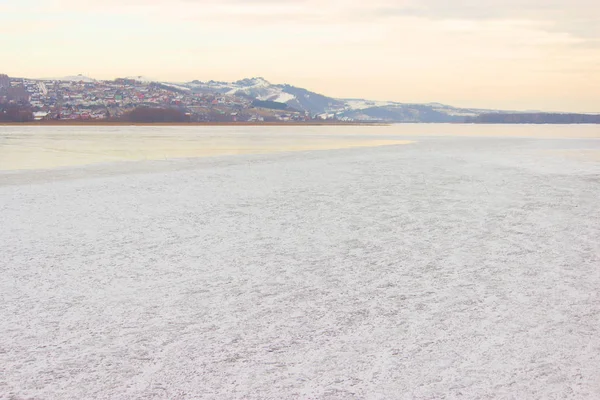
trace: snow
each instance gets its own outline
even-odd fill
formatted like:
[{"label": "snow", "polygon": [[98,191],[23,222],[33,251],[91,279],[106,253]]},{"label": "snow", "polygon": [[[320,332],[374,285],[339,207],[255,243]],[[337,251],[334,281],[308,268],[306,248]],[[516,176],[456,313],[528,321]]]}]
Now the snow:
[{"label": "snow", "polygon": [[295,99],[295,96],[292,94],[286,92],[282,92],[272,101],[283,103],[287,103],[287,102]]},{"label": "snow", "polygon": [[253,96],[258,100],[266,101],[266,100],[284,103],[295,99],[295,96],[289,93],[284,92],[282,87],[278,85],[273,85],[263,78],[251,78],[229,83],[225,82],[213,83],[210,82],[203,85],[187,84],[192,87],[203,87],[210,88],[214,90],[218,89],[225,90],[225,95],[236,95],[243,94]]},{"label": "snow", "polygon": [[469,117],[473,117],[479,115],[483,113],[492,112],[499,112],[497,111],[481,109],[471,109],[457,108],[450,106],[445,105],[438,103],[428,103],[427,105],[433,107],[433,110],[444,113],[451,116]]},{"label": "snow", "polygon": [[171,83],[162,83],[162,85],[176,89],[186,91],[191,91],[191,89],[189,87],[175,84]]},{"label": "snow", "polygon": [[[348,109],[358,111],[374,107],[405,107],[409,108],[418,104],[401,103],[382,101],[375,101],[359,99],[344,99],[343,101]],[[487,110],[477,110],[456,108],[438,103],[428,103],[424,104],[431,107],[436,111],[444,113],[451,116],[476,116]],[[361,120],[373,120],[373,118],[362,114],[355,116],[356,119]]]},{"label": "snow", "polygon": [[257,77],[259,78],[254,78],[244,79],[240,81],[234,82],[233,85],[236,85],[241,87],[252,88],[256,89],[259,88],[267,88],[271,86],[271,83],[261,77]]},{"label": "snow", "polygon": [[44,82],[39,82],[37,83],[39,90],[39,91],[43,96],[47,96],[48,92],[48,90]]},{"label": "snow", "polygon": [[143,76],[129,76],[124,79],[134,80],[140,82],[145,83],[158,82],[156,81],[158,80]]},{"label": "snow", "polygon": [[271,89],[271,84],[263,78],[251,78],[229,83],[225,83],[229,88],[228,95],[234,95],[239,92],[249,94],[255,90],[266,89]]},{"label": "snow", "polygon": [[[560,151],[600,151],[598,128],[429,126],[416,128],[402,125],[389,127],[273,128],[202,129],[207,136],[246,135],[265,142],[272,135],[343,136],[370,139],[383,137],[418,141],[409,145],[178,160],[113,163],[43,171],[0,172],[0,398],[73,399],[239,399],[298,398],[306,399],[557,398],[595,399],[600,397],[598,370],[600,363],[600,163],[561,155]],[[447,136],[442,132],[462,129],[466,135]],[[497,137],[499,129],[514,131],[509,137]],[[534,137],[540,128],[550,132],[545,138]],[[489,132],[485,137],[472,134],[477,130]]]},{"label": "snow", "polygon": [[80,82],[91,83],[96,82],[96,80],[92,78],[85,76],[81,75],[77,75],[75,76],[67,76],[59,78],[51,79],[44,79],[47,80],[55,80],[69,82]]},{"label": "snow", "polygon": [[259,88],[266,88],[271,86],[271,83],[266,80],[263,78],[253,78],[254,86],[254,87]]},{"label": "snow", "polygon": [[474,117],[482,113],[468,110],[459,109],[455,109],[450,107],[446,107],[444,108],[434,108],[435,111],[441,112],[446,114],[450,116],[463,117]]},{"label": "snow", "polygon": [[352,110],[361,110],[374,107],[381,107],[394,106],[401,105],[398,103],[382,101],[375,101],[359,99],[344,99],[343,102],[345,102],[346,106]]},{"label": "snow", "polygon": [[185,83],[185,86],[192,88],[212,89],[213,90],[229,89],[229,84],[222,82],[209,81],[209,82],[194,83],[190,82],[189,83]]},{"label": "snow", "polygon": [[267,93],[257,97],[258,100],[267,101],[265,100],[283,103],[296,99],[296,97],[292,94],[284,92],[280,88],[276,88],[268,91]]},{"label": "snow", "polygon": [[[461,117],[469,117],[476,116],[483,113],[494,112],[501,112],[498,110],[474,109],[458,108],[438,103],[415,104],[384,101],[375,101],[360,99],[342,99],[348,109],[358,111],[374,107],[384,107],[407,108],[426,105],[439,112],[444,113],[450,116]],[[373,118],[360,114],[363,116],[355,116],[356,119],[361,120],[372,120]]]}]

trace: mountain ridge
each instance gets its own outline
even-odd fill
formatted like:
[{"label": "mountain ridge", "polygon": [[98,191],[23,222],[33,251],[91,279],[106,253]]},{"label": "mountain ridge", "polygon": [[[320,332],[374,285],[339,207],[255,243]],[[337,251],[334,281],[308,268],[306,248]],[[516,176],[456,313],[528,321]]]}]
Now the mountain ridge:
[{"label": "mountain ridge", "polygon": [[271,101],[284,103],[292,108],[308,112],[315,116],[321,116],[325,118],[332,118],[372,122],[458,122],[466,117],[475,117],[484,113],[505,112],[498,110],[455,107],[439,103],[407,103],[392,101],[384,101],[355,98],[335,98],[303,88],[288,84],[274,84],[262,77],[252,77],[232,82],[214,81],[202,81],[196,80],[180,84],[188,87],[198,92],[220,92],[230,95],[244,96],[262,101]]}]

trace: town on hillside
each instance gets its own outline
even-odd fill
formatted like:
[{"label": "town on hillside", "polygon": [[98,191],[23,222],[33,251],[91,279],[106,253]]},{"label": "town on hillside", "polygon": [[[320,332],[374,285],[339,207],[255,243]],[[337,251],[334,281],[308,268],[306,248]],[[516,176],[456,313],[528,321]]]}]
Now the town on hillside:
[{"label": "town on hillside", "polygon": [[308,112],[292,109],[287,104],[270,101],[259,101],[247,96],[195,91],[183,86],[133,79],[116,79],[112,81],[95,81],[80,75],[66,79],[54,80],[50,79],[40,80],[10,77],[6,75],[0,75],[0,121],[9,122],[19,122],[53,120],[74,121],[112,121],[147,122],[281,122],[308,121],[314,118]]},{"label": "town on hillside", "polygon": [[417,104],[356,99],[336,99],[290,85],[274,85],[261,78],[244,79],[236,82],[197,81],[181,84],[151,81],[142,77],[136,77],[99,81],[80,75],[56,79],[36,79],[16,78],[0,74],[0,122],[6,123],[40,121],[122,122],[139,123],[209,122],[224,123],[230,122],[251,123],[269,122],[280,123],[303,123],[315,121],[362,123],[414,123],[581,124],[600,124],[600,114],[561,113],[510,111],[455,107],[438,103]]}]

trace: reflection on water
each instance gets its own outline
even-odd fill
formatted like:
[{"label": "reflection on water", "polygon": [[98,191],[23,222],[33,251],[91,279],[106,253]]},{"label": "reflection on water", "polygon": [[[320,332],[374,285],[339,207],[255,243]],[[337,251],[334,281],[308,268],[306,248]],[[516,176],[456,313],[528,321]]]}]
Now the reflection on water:
[{"label": "reflection on water", "polygon": [[291,126],[287,127],[237,126],[233,127],[187,126],[170,127],[166,126],[92,126],[54,127],[0,126],[0,170],[38,169],[119,161],[151,160],[226,155],[351,148],[387,145],[406,144],[427,136],[458,136],[564,138],[600,138],[600,125],[474,125],[452,124],[403,124],[387,126]]}]

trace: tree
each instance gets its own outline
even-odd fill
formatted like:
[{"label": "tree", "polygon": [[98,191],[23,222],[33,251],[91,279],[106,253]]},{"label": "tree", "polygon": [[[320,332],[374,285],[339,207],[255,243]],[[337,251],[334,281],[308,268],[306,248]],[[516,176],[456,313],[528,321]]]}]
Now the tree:
[{"label": "tree", "polygon": [[137,123],[164,123],[185,122],[189,122],[189,117],[183,112],[176,109],[168,108],[139,107],[129,112],[124,114],[121,119],[125,121]]},{"label": "tree", "polygon": [[15,105],[0,105],[0,122],[26,122],[33,121],[34,117],[31,108],[27,106]]}]

